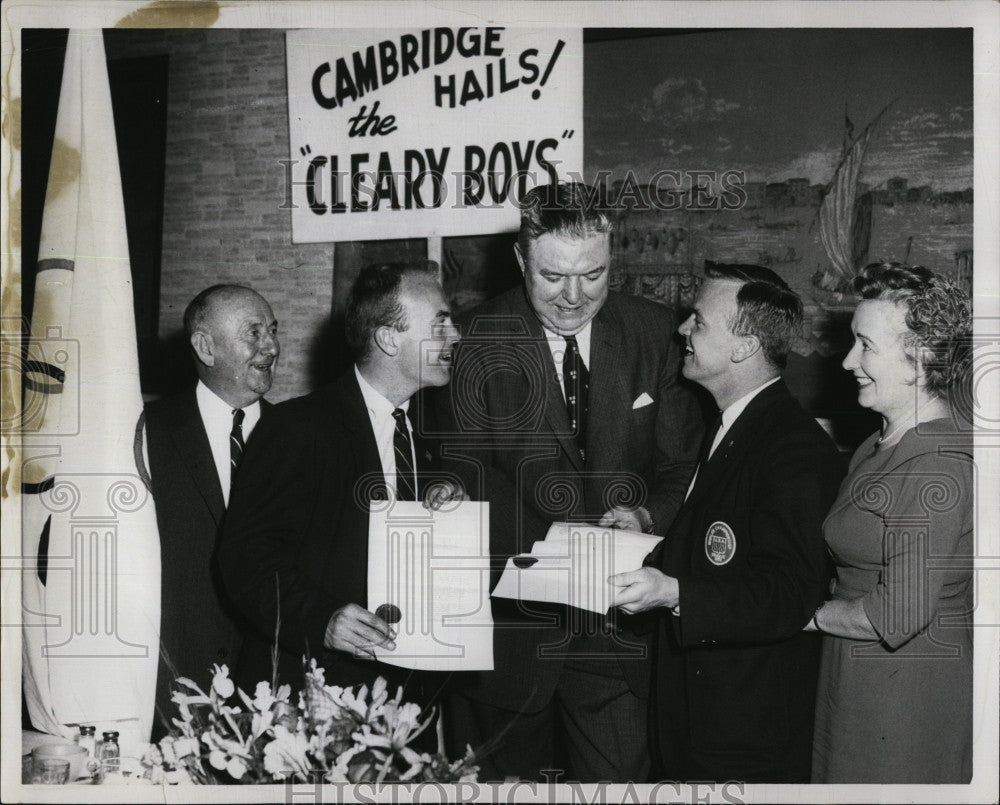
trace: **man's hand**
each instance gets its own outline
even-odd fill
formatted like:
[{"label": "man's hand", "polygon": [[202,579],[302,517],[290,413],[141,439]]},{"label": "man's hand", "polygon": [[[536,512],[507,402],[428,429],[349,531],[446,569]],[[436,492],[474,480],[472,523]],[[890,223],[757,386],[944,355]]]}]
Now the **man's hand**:
[{"label": "man's hand", "polygon": [[327,626],[324,639],[324,646],[329,649],[345,652],[359,658],[375,659],[373,648],[378,645],[390,650],[395,648],[394,638],[396,633],[384,620],[360,606],[354,603],[343,606],[334,612]]},{"label": "man's hand", "polygon": [[432,511],[437,510],[446,503],[454,501],[463,501],[469,499],[464,489],[460,483],[451,481],[435,481],[427,486],[423,499],[423,506]]},{"label": "man's hand", "polygon": [[677,579],[666,575],[656,569],[649,567],[644,567],[637,570],[611,576],[608,581],[617,588],[613,605],[630,614],[634,614],[660,607],[674,608],[679,605],[679,585]]},{"label": "man's hand", "polygon": [[652,518],[648,510],[643,507],[632,508],[614,507],[602,516],[597,525],[603,527],[608,527],[647,533],[652,529]]}]

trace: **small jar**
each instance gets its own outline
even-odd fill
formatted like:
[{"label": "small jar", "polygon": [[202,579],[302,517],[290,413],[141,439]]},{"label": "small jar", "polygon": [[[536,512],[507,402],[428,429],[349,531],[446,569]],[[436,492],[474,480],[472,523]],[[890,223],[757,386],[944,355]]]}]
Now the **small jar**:
[{"label": "small jar", "polygon": [[95,734],[96,728],[92,725],[80,725],[79,729],[80,733],[76,739],[77,744],[88,752],[88,756],[84,761],[84,768],[89,775],[93,775],[99,768],[99,761],[97,757],[97,744]]},{"label": "small jar", "polygon": [[120,774],[120,749],[118,743],[119,732],[115,731],[102,732],[103,740],[100,755],[100,770],[102,777],[106,779],[109,775],[116,776]]}]

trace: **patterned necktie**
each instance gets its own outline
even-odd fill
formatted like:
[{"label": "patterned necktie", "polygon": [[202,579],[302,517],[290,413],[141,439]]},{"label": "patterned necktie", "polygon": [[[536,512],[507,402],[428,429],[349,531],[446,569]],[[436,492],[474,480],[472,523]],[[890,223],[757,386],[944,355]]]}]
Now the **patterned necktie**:
[{"label": "patterned necktie", "polygon": [[410,435],[406,423],[405,412],[398,408],[393,411],[392,415],[395,420],[395,428],[393,442],[395,455],[397,500],[412,501],[416,500],[416,492]]},{"label": "patterned necktie", "polygon": [[589,373],[581,357],[575,336],[564,337],[566,344],[563,360],[563,382],[569,419],[582,457],[584,457],[589,379]]},{"label": "patterned necktie", "polygon": [[242,429],[242,425],[245,415],[244,409],[233,409],[233,424],[230,436],[230,448],[231,476],[230,487],[232,487],[238,469],[241,462],[245,446]]}]

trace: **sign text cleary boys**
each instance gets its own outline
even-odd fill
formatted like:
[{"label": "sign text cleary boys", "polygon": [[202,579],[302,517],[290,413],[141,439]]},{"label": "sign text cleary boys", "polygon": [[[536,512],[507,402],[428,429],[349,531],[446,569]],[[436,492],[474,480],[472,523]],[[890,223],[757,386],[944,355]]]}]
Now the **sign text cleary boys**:
[{"label": "sign text cleary boys", "polygon": [[294,243],[416,237],[485,234],[517,228],[517,201],[529,187],[582,172],[582,31],[495,28],[438,28],[410,31],[314,30],[289,31],[286,35],[291,153],[286,166],[287,194],[285,206],[291,206]]}]

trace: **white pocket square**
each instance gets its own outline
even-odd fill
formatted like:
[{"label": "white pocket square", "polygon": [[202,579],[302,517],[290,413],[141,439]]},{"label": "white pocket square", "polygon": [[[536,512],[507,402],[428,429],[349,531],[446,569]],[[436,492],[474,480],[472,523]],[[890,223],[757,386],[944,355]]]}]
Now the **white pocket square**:
[{"label": "white pocket square", "polygon": [[632,408],[635,410],[649,405],[653,403],[653,399],[644,391],[634,402]]}]

